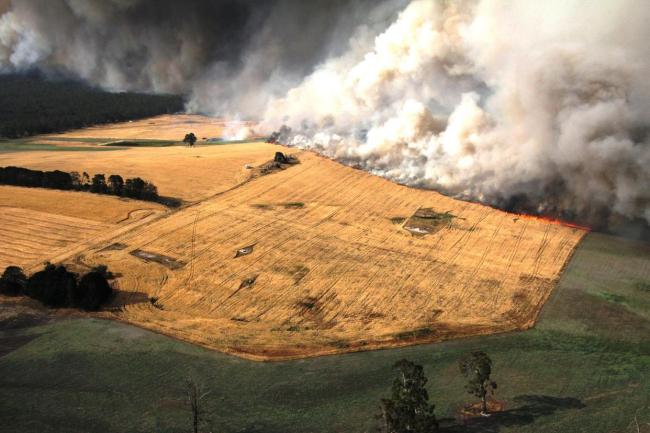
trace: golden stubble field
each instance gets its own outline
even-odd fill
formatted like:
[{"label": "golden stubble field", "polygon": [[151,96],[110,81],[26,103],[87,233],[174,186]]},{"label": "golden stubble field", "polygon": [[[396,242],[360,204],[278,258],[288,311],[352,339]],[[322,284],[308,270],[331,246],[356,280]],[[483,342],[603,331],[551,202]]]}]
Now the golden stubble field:
[{"label": "golden stubble field", "polygon": [[[277,360],[401,345],[528,328],[532,325],[584,231],[449,198],[435,192],[408,188],[307,152],[298,152],[301,163],[288,169],[247,181],[242,164],[270,160],[276,150],[295,151],[279,146],[261,143],[192,149],[176,148],[136,149],[144,152],[141,157],[166,159],[165,167],[177,167],[176,151],[214,152],[210,159],[218,167],[222,177],[208,193],[185,179],[187,167],[177,171],[177,196],[194,198],[193,203],[173,212],[155,214],[131,227],[101,230],[107,234],[84,248],[56,255],[55,260],[87,265],[104,264],[121,276],[115,281],[119,292],[110,311],[101,314],[208,347],[252,359]],[[433,232],[422,236],[412,227],[428,212],[447,216]],[[162,194],[172,195],[160,186],[169,175],[163,168],[142,176],[158,184]],[[87,156],[104,162],[118,152],[96,152]],[[52,152],[60,163],[72,152]],[[62,168],[41,162],[40,168]]]},{"label": "golden stubble field", "polygon": [[118,174],[124,177],[139,177],[154,182],[161,195],[179,198],[191,202],[209,197],[243,181],[247,174],[243,167],[247,164],[258,165],[272,157],[276,147],[267,143],[199,145],[193,148],[182,146],[158,147],[134,147],[123,150],[91,151],[98,144],[66,140],[103,139],[108,141],[123,139],[180,140],[189,132],[194,132],[198,138],[220,136],[225,122],[201,116],[183,115],[170,116],[166,115],[144,120],[105,125],[53,135],[34,137],[30,142],[54,144],[63,148],[67,146],[88,146],[90,151],[38,151],[7,153],[0,153],[0,167],[13,165],[33,169],[87,172],[91,175],[99,173],[107,175]]},{"label": "golden stubble field", "polygon": [[78,192],[62,191],[6,186],[0,186],[0,233],[3,245],[0,251],[0,269],[13,265],[29,268],[40,266],[44,261],[54,259],[60,254],[68,255],[73,251],[81,251],[112,233],[130,228],[149,219],[167,212],[163,206],[158,204]]}]

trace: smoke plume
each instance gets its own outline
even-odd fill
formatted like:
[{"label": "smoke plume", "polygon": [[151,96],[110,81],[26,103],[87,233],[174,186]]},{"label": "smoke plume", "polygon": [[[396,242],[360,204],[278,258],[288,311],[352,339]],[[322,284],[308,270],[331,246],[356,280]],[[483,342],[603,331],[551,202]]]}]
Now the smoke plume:
[{"label": "smoke plume", "polygon": [[268,133],[285,124],[283,142],[313,150],[403,183],[429,188],[509,209],[548,214],[604,226],[620,218],[650,221],[650,102],[649,10],[643,0],[568,0],[501,2],[484,0],[456,1],[413,0],[371,1],[247,1],[47,0],[19,0],[0,19],[0,70],[13,71],[36,67],[48,71],[65,72],[110,89],[184,93],[189,95],[188,110],[262,121],[259,128]]}]

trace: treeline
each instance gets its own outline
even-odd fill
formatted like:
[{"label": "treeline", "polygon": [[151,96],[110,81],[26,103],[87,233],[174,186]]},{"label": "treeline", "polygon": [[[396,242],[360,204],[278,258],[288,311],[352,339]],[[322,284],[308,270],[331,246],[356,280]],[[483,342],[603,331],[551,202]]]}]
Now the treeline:
[{"label": "treeline", "polygon": [[182,111],[184,107],[183,97],[175,95],[156,95],[136,93],[111,93],[99,90],[77,82],[69,81],[50,81],[37,74],[30,74],[18,74],[0,75],[0,136],[14,138],[38,134],[56,132],[98,124],[138,119],[158,115]]},{"label": "treeline", "polygon": [[25,168],[9,166],[11,167],[0,167],[0,184],[29,187],[38,187],[62,190],[87,191],[92,193],[113,195],[148,201],[162,201],[155,185],[138,177],[124,180],[122,176],[113,174],[107,177],[103,174],[96,174],[91,178],[89,174],[84,171],[81,175],[77,172],[49,171],[32,170]]},{"label": "treeline", "polygon": [[112,295],[112,288],[108,281],[112,276],[105,266],[98,266],[79,278],[78,274],[69,271],[62,265],[57,266],[47,263],[43,270],[35,273],[28,278],[18,266],[8,266],[0,278],[0,294],[11,296],[27,296],[37,300],[50,308],[77,308],[88,311],[98,311],[102,305],[109,301]]}]

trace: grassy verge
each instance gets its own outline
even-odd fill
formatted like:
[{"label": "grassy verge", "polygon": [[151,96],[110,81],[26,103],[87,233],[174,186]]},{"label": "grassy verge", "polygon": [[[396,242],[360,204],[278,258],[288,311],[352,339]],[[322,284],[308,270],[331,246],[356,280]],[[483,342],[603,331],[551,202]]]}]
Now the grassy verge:
[{"label": "grassy verge", "polygon": [[[650,422],[650,291],[645,289],[650,281],[650,250],[643,245],[593,233],[581,244],[534,329],[522,332],[397,349],[360,353],[281,363],[256,363],[216,353],[122,324],[94,319],[66,320],[0,333],[0,381],[0,431],[43,432],[188,432],[191,422],[182,400],[182,381],[190,374],[212,389],[206,404],[210,413],[207,432],[371,432],[379,398],[387,395],[392,378],[391,364],[404,357],[423,364],[429,379],[429,390],[445,432],[626,432],[636,413],[640,422]],[[463,391],[464,380],[458,372],[457,360],[466,350],[485,349],[494,358],[494,378],[500,386],[496,397],[506,404],[507,411],[472,426],[460,426],[453,418],[457,408],[473,399]]]}]

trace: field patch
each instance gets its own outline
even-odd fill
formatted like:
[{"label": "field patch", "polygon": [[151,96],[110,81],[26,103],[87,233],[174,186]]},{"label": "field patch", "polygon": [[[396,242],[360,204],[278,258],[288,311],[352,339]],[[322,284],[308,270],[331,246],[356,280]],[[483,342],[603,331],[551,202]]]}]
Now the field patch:
[{"label": "field patch", "polygon": [[[396,346],[532,327],[569,257],[585,231],[513,215],[480,205],[455,200],[433,192],[408,188],[305,152],[299,154],[300,164],[251,181],[113,239],[130,249],[87,253],[86,260],[105,264],[123,276],[119,278],[120,289],[157,297],[165,312],[143,303],[124,306],[116,318],[215,349],[253,359],[283,359]],[[174,267],[133,266],[134,262],[128,251],[148,251],[186,265]],[[426,227],[427,236],[414,236],[402,227],[410,223]],[[399,215],[409,216],[399,225],[394,219]]]},{"label": "field patch", "polygon": [[[39,265],[48,260],[54,260],[61,254],[65,255],[72,251],[81,251],[91,244],[141,221],[165,213],[164,207],[158,204],[131,200],[123,200],[115,197],[78,192],[7,186],[0,186],[0,234],[3,240],[3,246],[0,250],[0,271],[6,267],[12,265],[28,268]],[[121,244],[115,242],[111,248],[118,249]]]},{"label": "field patch", "polygon": [[66,216],[105,223],[119,223],[129,219],[138,219],[153,213],[165,212],[165,207],[157,203],[132,200],[128,199],[82,192],[20,187],[0,185],[0,208],[6,206]]},{"label": "field patch", "polygon": [[3,206],[0,210],[0,234],[3,240],[3,246],[0,250],[0,269],[13,265],[24,267],[35,265],[51,256],[63,251],[82,241],[91,239],[104,231],[111,229],[111,224],[97,222],[90,220]]}]

